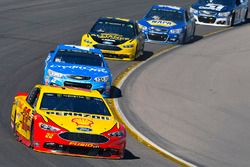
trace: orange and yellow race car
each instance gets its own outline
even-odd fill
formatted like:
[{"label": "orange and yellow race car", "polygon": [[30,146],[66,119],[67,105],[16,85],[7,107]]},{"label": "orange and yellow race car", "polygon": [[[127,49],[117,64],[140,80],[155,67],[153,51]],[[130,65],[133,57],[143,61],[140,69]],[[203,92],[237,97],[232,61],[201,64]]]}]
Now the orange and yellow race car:
[{"label": "orange and yellow race car", "polygon": [[18,93],[15,98],[12,109],[11,118],[11,126],[15,135],[17,140],[37,151],[50,153],[67,155],[117,159],[123,158],[126,144],[126,131],[124,125],[116,121],[112,113],[107,104],[99,92],[93,91],[82,90],[75,88],[57,87],[37,85],[29,93]]},{"label": "orange and yellow race car", "polygon": [[89,33],[82,36],[81,45],[87,47],[93,47],[101,50],[103,54],[106,59],[121,60],[133,60],[137,58],[143,54],[144,48],[144,35],[139,28],[138,23],[134,21],[126,19],[118,18],[107,17],[103,17],[98,19],[97,21],[91,29]]}]

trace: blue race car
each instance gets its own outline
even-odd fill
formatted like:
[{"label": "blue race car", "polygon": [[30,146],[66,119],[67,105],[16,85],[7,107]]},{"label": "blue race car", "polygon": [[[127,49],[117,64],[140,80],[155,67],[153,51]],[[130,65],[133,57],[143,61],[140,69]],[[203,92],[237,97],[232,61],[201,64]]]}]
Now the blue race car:
[{"label": "blue race car", "polygon": [[44,77],[44,84],[46,85],[65,86],[74,87],[93,90],[97,90],[105,97],[109,97],[111,88],[112,78],[109,67],[104,59],[103,55],[99,49],[90,48],[73,45],[58,45],[54,51],[50,52],[45,62]]},{"label": "blue race car", "polygon": [[196,24],[210,25],[215,26],[232,26],[238,24],[243,23],[247,21],[248,11],[248,0],[198,0],[196,3],[191,6],[190,11],[190,12],[193,16],[195,20]]},{"label": "blue race car", "polygon": [[154,5],[149,11],[144,18],[138,21],[140,27],[145,35],[146,40],[144,41],[148,42],[152,42],[165,43],[174,44],[178,43],[183,44],[192,40],[195,34],[195,23],[193,19],[189,17],[187,10],[183,8],[174,6],[160,5]]}]

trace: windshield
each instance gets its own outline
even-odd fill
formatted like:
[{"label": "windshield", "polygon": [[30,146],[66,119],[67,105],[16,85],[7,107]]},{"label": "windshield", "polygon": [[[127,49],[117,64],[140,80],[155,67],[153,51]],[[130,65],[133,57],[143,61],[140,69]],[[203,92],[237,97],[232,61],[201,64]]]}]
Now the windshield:
[{"label": "windshield", "polygon": [[202,4],[208,4],[209,3],[218,4],[230,6],[233,5],[234,0],[199,0],[199,3]]},{"label": "windshield", "polygon": [[110,112],[101,98],[74,95],[64,94],[44,93],[40,108],[41,110],[45,110],[64,111],[69,111],[73,112],[91,114],[95,114],[107,116],[111,116]]},{"label": "windshield", "polygon": [[184,16],[182,12],[181,11],[173,10],[166,10],[153,8],[153,10],[152,8],[146,16],[146,19],[163,20],[174,21],[184,21]]},{"label": "windshield", "polygon": [[93,66],[103,67],[104,65],[102,57],[98,54],[93,53],[91,52],[87,52],[64,50],[59,50],[56,55],[54,59],[54,62],[63,63],[67,63],[80,65]]},{"label": "windshield", "polygon": [[112,21],[97,21],[91,30],[90,33],[95,34],[100,34],[104,33],[115,34],[121,35],[123,38],[127,38],[131,39],[135,37],[135,32],[134,25],[130,23],[110,22]]}]

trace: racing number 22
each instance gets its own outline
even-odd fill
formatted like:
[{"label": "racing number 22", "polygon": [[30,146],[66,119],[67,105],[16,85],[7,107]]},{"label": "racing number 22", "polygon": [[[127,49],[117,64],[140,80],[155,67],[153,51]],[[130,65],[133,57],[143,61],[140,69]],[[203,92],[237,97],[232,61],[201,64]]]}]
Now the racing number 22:
[{"label": "racing number 22", "polygon": [[23,111],[23,116],[22,125],[22,129],[26,131],[29,130],[29,125],[27,123],[29,119],[30,108],[29,110],[26,106]]}]

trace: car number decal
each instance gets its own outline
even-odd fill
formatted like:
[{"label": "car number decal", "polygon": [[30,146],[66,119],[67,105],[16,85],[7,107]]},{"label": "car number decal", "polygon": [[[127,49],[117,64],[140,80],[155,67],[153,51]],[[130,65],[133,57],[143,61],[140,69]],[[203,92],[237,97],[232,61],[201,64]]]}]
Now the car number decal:
[{"label": "car number decal", "polygon": [[206,6],[200,6],[199,9],[206,9],[220,11],[224,8],[224,6],[219,4],[206,4]]}]

